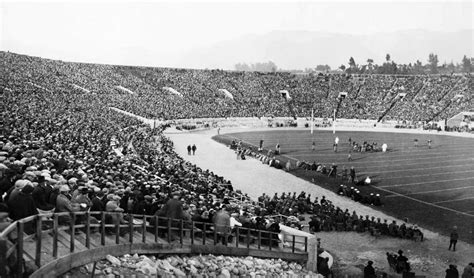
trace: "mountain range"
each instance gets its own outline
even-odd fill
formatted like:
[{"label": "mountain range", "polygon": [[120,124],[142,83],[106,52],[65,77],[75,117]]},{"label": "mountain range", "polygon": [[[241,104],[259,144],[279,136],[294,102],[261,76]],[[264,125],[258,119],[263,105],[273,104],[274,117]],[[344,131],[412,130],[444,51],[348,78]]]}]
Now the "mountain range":
[{"label": "mountain range", "polygon": [[328,64],[333,70],[343,64],[347,66],[350,57],[354,57],[357,64],[366,64],[367,59],[372,58],[376,64],[382,64],[385,60],[386,53],[390,54],[392,60],[400,64],[414,63],[417,59],[426,64],[430,53],[438,54],[439,64],[454,62],[459,64],[464,56],[473,57],[474,29],[468,29],[451,32],[432,31],[417,29],[366,35],[356,35],[309,31],[274,31],[264,34],[251,34],[199,48],[192,49],[180,57],[179,64],[184,64],[189,68],[216,68],[233,70],[236,63],[252,63],[273,61],[280,69],[298,69],[313,68],[321,64]]}]

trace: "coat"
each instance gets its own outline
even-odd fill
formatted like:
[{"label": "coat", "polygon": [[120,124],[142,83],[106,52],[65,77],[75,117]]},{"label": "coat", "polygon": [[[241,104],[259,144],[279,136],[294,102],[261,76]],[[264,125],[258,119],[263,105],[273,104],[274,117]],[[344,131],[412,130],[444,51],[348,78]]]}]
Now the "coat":
[{"label": "coat", "polygon": [[36,186],[32,194],[33,198],[38,209],[46,211],[54,209],[54,205],[50,203],[49,202],[50,196],[52,192],[52,188],[48,185],[44,184],[39,184],[41,185]]},{"label": "coat", "polygon": [[9,217],[15,221],[29,216],[38,214],[36,206],[31,194],[26,194],[20,191],[19,190],[18,194],[11,195],[9,199],[7,204],[9,209]]},{"label": "coat", "polygon": [[65,195],[61,194],[60,193],[57,197],[56,202],[56,212],[72,212],[74,211],[72,203]]},{"label": "coat", "polygon": [[169,200],[166,203],[159,212],[157,212],[159,216],[162,216],[173,219],[182,219],[184,218],[183,207],[181,200],[175,199],[174,198]]},{"label": "coat", "polygon": [[222,210],[220,210],[220,211],[216,213],[213,219],[213,221],[216,227],[215,226],[216,233],[220,233],[222,234],[229,233],[230,231],[230,216],[226,211]]}]

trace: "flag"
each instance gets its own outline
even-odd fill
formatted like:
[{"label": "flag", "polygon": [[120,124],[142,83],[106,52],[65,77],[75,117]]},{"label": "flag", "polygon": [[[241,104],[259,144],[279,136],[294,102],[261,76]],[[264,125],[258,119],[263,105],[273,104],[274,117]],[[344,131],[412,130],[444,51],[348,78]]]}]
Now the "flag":
[{"label": "flag", "polygon": [[312,108],[311,121],[311,134],[313,134],[314,119],[314,111]]}]

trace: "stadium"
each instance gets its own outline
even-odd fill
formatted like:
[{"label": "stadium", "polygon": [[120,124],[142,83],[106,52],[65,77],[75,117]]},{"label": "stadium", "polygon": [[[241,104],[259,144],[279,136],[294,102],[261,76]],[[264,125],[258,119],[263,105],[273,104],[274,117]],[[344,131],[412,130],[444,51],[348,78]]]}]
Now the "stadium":
[{"label": "stadium", "polygon": [[474,100],[472,72],[430,73],[397,73],[358,72],[351,66],[350,70],[302,73],[281,70],[272,72],[164,67],[127,66],[115,64],[70,62],[0,50],[0,89],[2,102],[0,144],[0,277],[222,277],[442,277],[457,268],[471,277],[474,263]]}]

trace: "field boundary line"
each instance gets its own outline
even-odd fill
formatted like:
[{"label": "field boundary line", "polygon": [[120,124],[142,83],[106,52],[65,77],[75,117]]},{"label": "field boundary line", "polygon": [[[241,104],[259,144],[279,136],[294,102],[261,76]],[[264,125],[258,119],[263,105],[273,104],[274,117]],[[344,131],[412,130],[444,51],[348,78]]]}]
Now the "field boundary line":
[{"label": "field boundary line", "polygon": [[[422,194],[433,193],[449,191],[464,189],[469,188],[474,188],[474,186],[467,186],[463,187],[459,187],[455,188],[443,189],[427,191],[417,192],[404,194],[402,194],[406,196],[410,195],[417,195]],[[397,196],[395,195],[386,195],[388,196],[384,196],[384,198],[389,198]]]},{"label": "field boundary line", "polygon": [[389,190],[381,188],[379,190],[385,191],[385,192],[393,194],[398,196],[401,197],[412,200],[413,201],[427,205],[441,209],[446,210],[459,214],[465,215],[470,217],[474,217],[474,214],[463,212],[453,209],[438,205],[434,203],[431,203],[424,201],[408,196]]},{"label": "field boundary line", "polygon": [[435,202],[432,204],[438,204],[452,202],[466,200],[474,199],[474,196],[470,196],[472,197],[468,197],[456,199],[447,200],[443,201]]},{"label": "field boundary line", "polygon": [[397,187],[413,185],[426,184],[434,183],[438,183],[454,181],[466,180],[470,180],[474,179],[474,177],[469,177],[467,178],[456,179],[444,180],[440,180],[424,182],[413,183],[401,184],[388,185],[376,187],[377,188],[382,188]]},{"label": "field boundary line", "polygon": [[[350,161],[351,164],[376,164],[388,162],[396,162],[409,161],[426,160],[430,160],[438,158],[455,157],[461,157],[468,156],[468,158],[472,158],[473,154],[467,154],[449,155],[445,155],[441,154],[438,156],[425,157],[417,158],[411,158],[394,160],[389,157],[381,157],[385,159],[376,160],[362,161],[359,162],[355,161]],[[307,157],[314,156],[314,154],[308,154],[306,155],[297,155],[295,156],[302,157]],[[361,159],[356,156],[353,156],[353,159]],[[341,155],[345,156],[346,154]],[[339,155],[340,158],[342,156],[340,155]],[[353,152],[351,155],[354,154]],[[367,158],[370,159],[370,157]],[[362,157],[365,158],[367,157]]]},{"label": "field boundary line", "polygon": [[402,169],[389,171],[385,171],[371,172],[361,171],[360,174],[369,175],[385,173],[389,173],[407,171],[426,170],[432,169],[457,167],[467,166],[471,166],[473,165],[471,162],[470,164],[452,165],[442,166],[430,167],[420,168],[406,169]]},{"label": "field boundary line", "polygon": [[[395,179],[405,178],[412,177],[422,177],[427,176],[442,175],[457,174],[461,173],[465,173],[474,172],[474,170],[465,170],[467,171],[442,172],[438,173],[434,173],[418,175],[401,176],[389,177],[385,177],[382,179],[380,180]],[[420,170],[422,170],[421,168]]]}]

